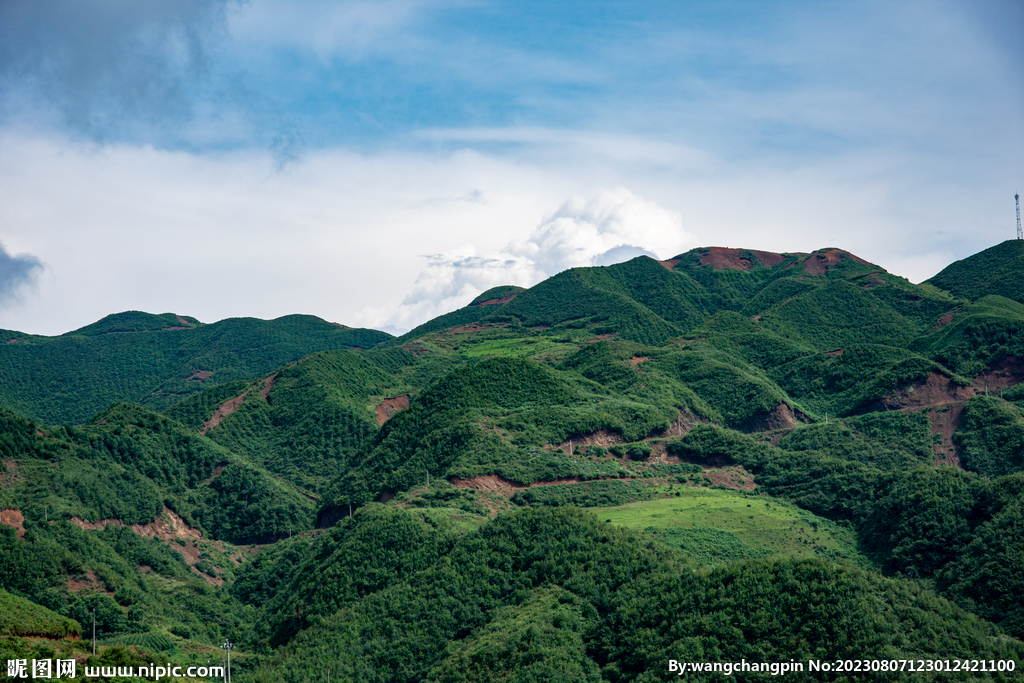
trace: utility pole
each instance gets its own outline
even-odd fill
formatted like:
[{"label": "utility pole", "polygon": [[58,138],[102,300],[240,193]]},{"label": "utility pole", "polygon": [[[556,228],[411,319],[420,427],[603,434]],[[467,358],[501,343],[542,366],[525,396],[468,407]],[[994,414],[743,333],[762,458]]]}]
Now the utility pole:
[{"label": "utility pole", "polygon": [[227,665],[226,669],[225,676],[226,683],[230,683],[230,652],[234,645],[227,639],[221,647],[226,650],[227,656]]}]

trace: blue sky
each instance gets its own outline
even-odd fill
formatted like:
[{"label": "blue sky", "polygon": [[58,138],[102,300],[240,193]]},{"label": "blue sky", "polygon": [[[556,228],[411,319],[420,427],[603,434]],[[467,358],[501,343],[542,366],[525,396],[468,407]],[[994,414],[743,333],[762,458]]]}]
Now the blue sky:
[{"label": "blue sky", "polygon": [[949,263],[1014,235],[1013,193],[1024,186],[1024,2],[378,2],[155,0],[143,4],[121,0],[7,0],[0,13],[0,327],[44,334],[62,333],[119,310],[173,311],[211,321],[241,314],[267,318],[297,312],[397,332],[465,303],[486,287],[509,282],[528,286],[566,267],[606,263],[644,252],[664,258],[697,245],[720,245],[794,252],[839,245],[917,282]]}]

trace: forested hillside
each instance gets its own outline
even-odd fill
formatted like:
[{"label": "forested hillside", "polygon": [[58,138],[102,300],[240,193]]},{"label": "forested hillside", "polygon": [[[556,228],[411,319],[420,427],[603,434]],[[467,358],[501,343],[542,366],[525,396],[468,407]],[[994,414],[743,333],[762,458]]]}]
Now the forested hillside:
[{"label": "forested hillside", "polygon": [[53,424],[73,424],[83,422],[111,403],[130,400],[159,410],[207,387],[237,380],[250,380],[314,352],[330,349],[369,348],[391,336],[374,330],[348,328],[306,315],[290,315],[270,321],[239,317],[205,325],[194,318],[168,314],[156,315],[133,311],[111,315],[95,323],[57,337],[45,337],[0,329],[0,407]]},{"label": "forested hillside", "polygon": [[[670,661],[779,663],[854,659],[992,661],[1004,668],[964,680],[1019,680],[1024,658],[1024,459],[1024,307],[1008,288],[993,288],[985,251],[919,286],[838,248],[797,254],[703,247],[661,262],[643,256],[616,266],[568,270],[529,289],[501,287],[398,338],[296,315],[270,322],[231,320],[209,325],[171,315],[120,314],[59,338],[20,337],[0,378],[0,590],[17,612],[0,644],[20,657],[86,651],[72,640],[48,647],[23,637],[36,631],[71,636],[97,609],[103,660],[162,657],[182,662],[215,660],[224,638],[235,640],[240,681],[377,681],[668,681]],[[870,680],[938,680],[940,674],[879,671]],[[867,680],[839,672],[796,672],[795,680]],[[770,680],[771,672],[734,672],[736,680]],[[690,673],[685,680],[717,680],[722,673]]]}]

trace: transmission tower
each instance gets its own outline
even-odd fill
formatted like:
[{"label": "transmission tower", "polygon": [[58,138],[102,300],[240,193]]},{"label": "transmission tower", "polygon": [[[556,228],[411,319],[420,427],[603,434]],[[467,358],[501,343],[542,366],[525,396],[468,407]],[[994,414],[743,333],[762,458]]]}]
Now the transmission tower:
[{"label": "transmission tower", "polygon": [[1016,212],[1017,226],[1017,240],[1024,240],[1024,231],[1022,231],[1021,220],[1020,216],[1019,193],[1015,193]]}]

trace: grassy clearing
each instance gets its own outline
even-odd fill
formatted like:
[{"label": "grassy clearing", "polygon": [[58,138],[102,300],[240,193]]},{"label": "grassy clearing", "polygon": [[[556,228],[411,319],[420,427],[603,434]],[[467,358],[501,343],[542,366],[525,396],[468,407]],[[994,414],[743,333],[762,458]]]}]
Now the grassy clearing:
[{"label": "grassy clearing", "polygon": [[621,526],[650,533],[662,541],[681,548],[700,563],[717,564],[755,557],[824,557],[849,560],[861,565],[867,562],[857,551],[853,532],[777,499],[725,490],[676,486],[660,488],[665,497],[613,507],[591,508],[600,518]]}]

